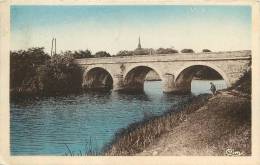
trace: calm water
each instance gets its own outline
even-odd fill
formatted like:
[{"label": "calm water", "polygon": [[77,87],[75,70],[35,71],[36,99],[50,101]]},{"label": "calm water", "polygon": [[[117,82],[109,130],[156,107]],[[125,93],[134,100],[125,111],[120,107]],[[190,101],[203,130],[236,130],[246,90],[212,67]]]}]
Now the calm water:
[{"label": "calm water", "polygon": [[[77,154],[81,152],[84,154],[85,151],[94,150],[99,153],[104,146],[111,141],[115,133],[121,128],[125,128],[131,123],[142,120],[145,114],[154,115],[159,115],[173,106],[187,102],[191,95],[176,96],[162,93],[161,88],[161,82],[145,82],[145,94],[134,95],[124,94],[119,94],[115,92],[107,93],[91,93],[79,95],[72,95],[65,97],[49,97],[31,100],[25,100],[11,103],[11,155],[63,155],[68,152],[67,145],[71,151]],[[192,92],[196,95],[202,93],[209,93],[209,81],[199,81],[197,80],[192,82]],[[225,87],[224,81],[213,81],[219,89]]]}]

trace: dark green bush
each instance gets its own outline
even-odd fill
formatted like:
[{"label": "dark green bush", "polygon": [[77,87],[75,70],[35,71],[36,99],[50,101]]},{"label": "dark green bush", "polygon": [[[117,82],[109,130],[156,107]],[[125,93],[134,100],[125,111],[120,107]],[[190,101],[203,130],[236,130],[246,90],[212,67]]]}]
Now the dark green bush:
[{"label": "dark green bush", "polygon": [[170,48],[160,48],[156,50],[156,53],[159,54],[171,54],[178,53],[178,51],[174,49]]},{"label": "dark green bush", "polygon": [[184,49],[180,51],[182,52],[180,53],[194,53],[193,49]]},{"label": "dark green bush", "polygon": [[40,77],[41,81],[43,84],[43,92],[48,95],[48,94],[53,95],[70,93],[75,92],[77,92],[81,90],[82,75],[82,71],[81,70],[77,65],[73,63],[74,57],[69,54],[64,54],[60,55],[54,55],[47,64],[42,67],[40,73],[41,73]]},{"label": "dark green bush", "polygon": [[116,55],[117,56],[132,56],[133,55],[133,51],[121,50],[123,51],[119,51]]},{"label": "dark green bush", "polygon": [[105,51],[99,51],[95,53],[94,57],[98,58],[99,57],[111,57],[111,55]]},{"label": "dark green bush", "polygon": [[211,52],[211,50],[207,49],[203,49],[202,52]]},{"label": "dark green bush", "polygon": [[70,52],[66,52],[62,54],[57,54],[51,57],[45,53],[43,48],[31,48],[27,50],[14,51],[10,53],[10,86],[11,96],[22,95],[53,95],[69,93],[78,91],[81,89],[82,73],[80,67],[73,63],[74,58],[74,54]]}]

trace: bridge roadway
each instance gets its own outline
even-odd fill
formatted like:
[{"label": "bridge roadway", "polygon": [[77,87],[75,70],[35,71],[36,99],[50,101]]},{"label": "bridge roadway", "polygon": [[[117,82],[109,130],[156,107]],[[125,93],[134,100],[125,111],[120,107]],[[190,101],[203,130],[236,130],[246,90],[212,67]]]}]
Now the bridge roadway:
[{"label": "bridge roadway", "polygon": [[151,55],[131,56],[96,58],[77,59],[75,61],[83,70],[82,86],[86,89],[109,89],[127,91],[139,91],[143,90],[145,78],[147,73],[152,70],[158,74],[162,81],[163,86],[162,87],[164,92],[183,93],[190,92],[192,79],[195,73],[204,68],[208,68],[214,70],[222,76],[228,87],[236,83],[246,70],[248,70],[251,65],[251,50],[243,50],[241,51],[233,51],[201,53],[186,53]]}]

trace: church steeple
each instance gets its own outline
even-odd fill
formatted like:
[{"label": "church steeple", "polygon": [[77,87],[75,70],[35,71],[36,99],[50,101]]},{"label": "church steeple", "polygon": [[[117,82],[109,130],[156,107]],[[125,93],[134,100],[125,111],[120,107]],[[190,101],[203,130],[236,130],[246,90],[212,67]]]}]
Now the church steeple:
[{"label": "church steeple", "polygon": [[138,49],[142,49],[141,48],[140,36],[139,36]]}]

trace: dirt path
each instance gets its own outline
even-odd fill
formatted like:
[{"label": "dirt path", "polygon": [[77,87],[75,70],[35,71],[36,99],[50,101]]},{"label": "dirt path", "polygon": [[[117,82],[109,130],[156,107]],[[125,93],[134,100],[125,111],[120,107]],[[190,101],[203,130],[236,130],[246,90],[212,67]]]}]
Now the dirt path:
[{"label": "dirt path", "polygon": [[136,155],[211,155],[209,156],[217,155],[251,155],[251,108],[250,99],[226,91],[219,94],[209,100],[207,104],[186,117],[182,123],[175,127],[169,132],[163,135],[154,143],[149,146],[141,153]]}]

